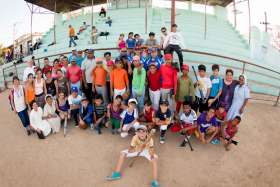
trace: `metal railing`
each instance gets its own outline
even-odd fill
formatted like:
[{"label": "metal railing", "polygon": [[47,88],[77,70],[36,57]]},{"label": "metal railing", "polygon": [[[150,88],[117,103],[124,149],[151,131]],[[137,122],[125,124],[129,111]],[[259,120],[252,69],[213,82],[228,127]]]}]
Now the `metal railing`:
[{"label": "metal railing", "polygon": [[[239,68],[235,66],[225,65],[222,64],[220,65],[229,68],[241,70],[242,74],[246,71],[259,74],[268,77],[278,80],[280,85],[280,72],[276,71],[276,70],[261,66],[245,60],[235,58],[217,54],[187,49],[182,49],[182,52],[195,54],[202,55],[224,59],[225,59],[241,63],[242,67],[243,68]],[[279,86],[267,83],[262,83],[258,81],[252,81],[255,83],[259,85],[263,85],[272,87],[276,89],[279,89],[279,93],[276,99],[276,101],[271,99],[257,99],[255,100],[259,100],[275,102],[273,105],[278,106],[280,98],[280,86]],[[248,65],[262,69],[275,74],[279,75],[279,77],[277,77],[259,72],[256,72],[252,70],[246,70],[246,66],[248,66]],[[56,57],[62,55],[67,55],[71,53],[72,52],[66,52],[62,53],[58,53],[37,58],[35,58],[35,62],[36,60],[40,68],[40,60],[46,57],[50,58],[52,57]],[[2,69],[3,73],[4,81],[7,85],[7,81],[5,75],[5,71],[11,68],[13,68],[15,72],[16,75],[18,75],[17,66],[19,65],[15,64],[13,64],[10,66]],[[94,49],[95,52],[99,51],[103,51],[118,50],[118,48],[97,48],[99,49]],[[265,94],[266,93],[261,93],[261,94],[275,97],[275,95]]]}]

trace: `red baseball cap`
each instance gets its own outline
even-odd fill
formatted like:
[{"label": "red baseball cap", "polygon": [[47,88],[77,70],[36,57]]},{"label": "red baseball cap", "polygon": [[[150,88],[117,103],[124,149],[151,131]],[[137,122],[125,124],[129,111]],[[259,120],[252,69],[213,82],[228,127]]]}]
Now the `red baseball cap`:
[{"label": "red baseball cap", "polygon": [[183,64],[182,69],[182,70],[186,70],[189,71],[189,66],[187,64]]},{"label": "red baseball cap", "polygon": [[165,54],[164,57],[165,60],[172,60],[172,54]]}]

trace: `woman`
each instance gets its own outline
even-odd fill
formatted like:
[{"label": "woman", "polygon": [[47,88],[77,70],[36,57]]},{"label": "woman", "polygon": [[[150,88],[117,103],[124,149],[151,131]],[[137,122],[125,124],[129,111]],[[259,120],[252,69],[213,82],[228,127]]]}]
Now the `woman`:
[{"label": "woman", "polygon": [[49,94],[53,97],[56,97],[56,95],[58,92],[58,87],[57,80],[53,78],[52,79],[52,75],[51,71],[48,71],[46,74],[46,78],[45,83],[46,81],[46,86],[47,94]]},{"label": "woman", "polygon": [[32,104],[32,108],[33,108],[30,114],[30,119],[31,125],[36,132],[38,136],[39,139],[43,139],[51,133],[51,127],[47,120],[43,117],[43,112],[42,108],[38,106],[38,104],[34,101]]},{"label": "woman", "polygon": [[56,108],[59,113],[59,117],[60,115],[61,120],[63,120],[67,121],[67,119],[70,119],[70,106],[67,99],[64,94],[63,92],[60,92],[57,100],[56,107]]},{"label": "woman", "polygon": [[56,58],[53,63],[52,73],[52,77],[53,79],[57,79],[57,70],[59,70],[61,68],[59,62],[58,58],[57,60]]},{"label": "woman", "polygon": [[45,99],[46,101],[46,103],[44,107],[44,116],[45,118],[49,123],[53,132],[56,133],[58,133],[60,130],[60,125],[61,125],[59,116],[56,113],[56,103],[53,99],[52,95],[47,95]]},{"label": "woman", "polygon": [[28,76],[27,80],[25,84],[25,96],[26,102],[28,106],[28,107],[31,111],[32,106],[31,105],[32,101],[36,100],[35,99],[35,95],[34,80],[33,75],[31,72]]},{"label": "woman", "polygon": [[9,98],[11,106],[13,110],[19,117],[25,129],[26,129],[27,135],[30,135],[31,133],[29,116],[28,115],[26,102],[24,90],[23,86],[20,85],[20,83],[19,78],[15,76],[14,78],[13,76],[13,87],[10,93]]},{"label": "woman", "polygon": [[36,72],[36,77],[34,81],[35,95],[35,100],[39,107],[43,108],[43,107],[45,103],[46,86],[45,81],[42,76],[42,72],[41,69],[38,69]]},{"label": "woman", "polygon": [[235,88],[239,81],[233,80],[233,70],[229,69],[227,69],[226,72],[226,76],[224,80],[223,79],[223,84],[222,93],[219,99],[220,104],[222,104],[226,107],[225,108],[227,112],[231,106]]},{"label": "woman", "polygon": [[246,106],[250,97],[250,91],[247,84],[245,75],[240,75],[239,78],[239,84],[235,87],[233,100],[232,103],[232,104],[227,114],[227,120],[233,120],[236,116],[240,116],[243,114],[245,106]]}]

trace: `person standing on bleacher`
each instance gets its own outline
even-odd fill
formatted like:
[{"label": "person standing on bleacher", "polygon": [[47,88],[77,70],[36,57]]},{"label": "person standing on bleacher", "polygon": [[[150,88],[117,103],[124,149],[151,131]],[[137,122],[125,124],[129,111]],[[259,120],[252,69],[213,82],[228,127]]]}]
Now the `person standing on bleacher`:
[{"label": "person standing on bleacher", "polygon": [[74,28],[70,25],[69,26],[69,47],[72,47],[72,42],[74,45],[74,47],[77,45],[75,41],[74,42],[75,36],[75,32]]}]

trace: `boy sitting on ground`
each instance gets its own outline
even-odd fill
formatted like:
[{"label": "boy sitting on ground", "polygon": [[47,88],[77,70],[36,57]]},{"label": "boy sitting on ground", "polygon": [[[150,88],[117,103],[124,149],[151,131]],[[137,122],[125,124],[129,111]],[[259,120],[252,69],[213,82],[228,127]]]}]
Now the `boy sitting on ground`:
[{"label": "boy sitting on ground", "polygon": [[107,178],[107,180],[117,180],[121,178],[121,174],[120,172],[123,164],[125,160],[125,158],[140,157],[138,156],[144,157],[149,160],[152,164],[153,168],[153,180],[151,184],[152,187],[159,187],[159,185],[157,179],[158,178],[157,173],[157,163],[158,157],[155,153],[154,148],[154,143],[152,138],[152,134],[148,134],[146,126],[142,125],[139,125],[136,130],[136,134],[132,139],[129,149],[128,149],[121,151],[120,157],[117,165],[115,170],[112,174],[112,175]]},{"label": "boy sitting on ground", "polygon": [[129,130],[133,128],[136,129],[139,124],[137,120],[138,118],[138,112],[136,108],[137,104],[138,104],[136,99],[134,98],[132,98],[128,100],[128,108],[122,112],[121,116],[122,120],[121,122],[122,126],[122,130],[121,137],[125,138],[128,134]]},{"label": "boy sitting on ground", "polygon": [[159,109],[156,114],[155,119],[155,125],[159,126],[160,128],[160,143],[163,144],[165,143],[165,138],[168,125],[170,125],[171,121],[171,112],[169,108],[168,109],[169,103],[167,100],[162,100],[161,102],[160,100],[160,105]]},{"label": "boy sitting on ground", "polygon": [[106,111],[107,113],[106,106],[104,104],[103,100],[102,95],[99,95],[99,94],[95,96],[94,105],[94,113],[95,129],[100,136],[101,132],[102,134],[101,129],[105,124],[106,122]]},{"label": "boy sitting on ground", "polygon": [[220,140],[224,145],[226,150],[228,151],[230,150],[230,146],[233,141],[233,137],[235,136],[238,131],[238,125],[241,121],[241,117],[240,116],[236,116],[233,120],[228,121],[222,124],[221,131],[221,135]]},{"label": "boy sitting on ground", "polygon": [[114,98],[113,103],[108,105],[107,110],[107,115],[109,119],[109,123],[111,124],[112,128],[112,134],[116,134],[116,133],[120,132],[121,122],[122,118],[121,117],[122,109],[121,107],[123,99],[121,95],[117,95],[115,99]]},{"label": "boy sitting on ground", "polygon": [[145,101],[144,108],[143,112],[139,115],[140,117],[139,116],[139,121],[145,123],[148,129],[149,130],[153,128],[154,128],[155,124],[154,123],[155,112],[152,106],[152,104],[150,100],[146,100],[148,101]]},{"label": "boy sitting on ground", "polygon": [[79,126],[81,129],[85,129],[89,126],[92,126],[93,122],[93,108],[91,104],[89,102],[86,97],[84,97],[81,102],[81,105],[79,113]]},{"label": "boy sitting on ground", "polygon": [[202,143],[206,144],[211,142],[217,134],[218,133],[217,122],[215,116],[215,109],[211,108],[206,112],[203,112],[199,117],[197,121],[198,125],[199,134],[199,138]]},{"label": "boy sitting on ground", "polygon": [[221,124],[225,122],[227,114],[226,109],[225,111],[225,106],[222,104],[220,104],[218,108],[215,112],[216,121],[217,121],[219,127],[221,127]]}]

